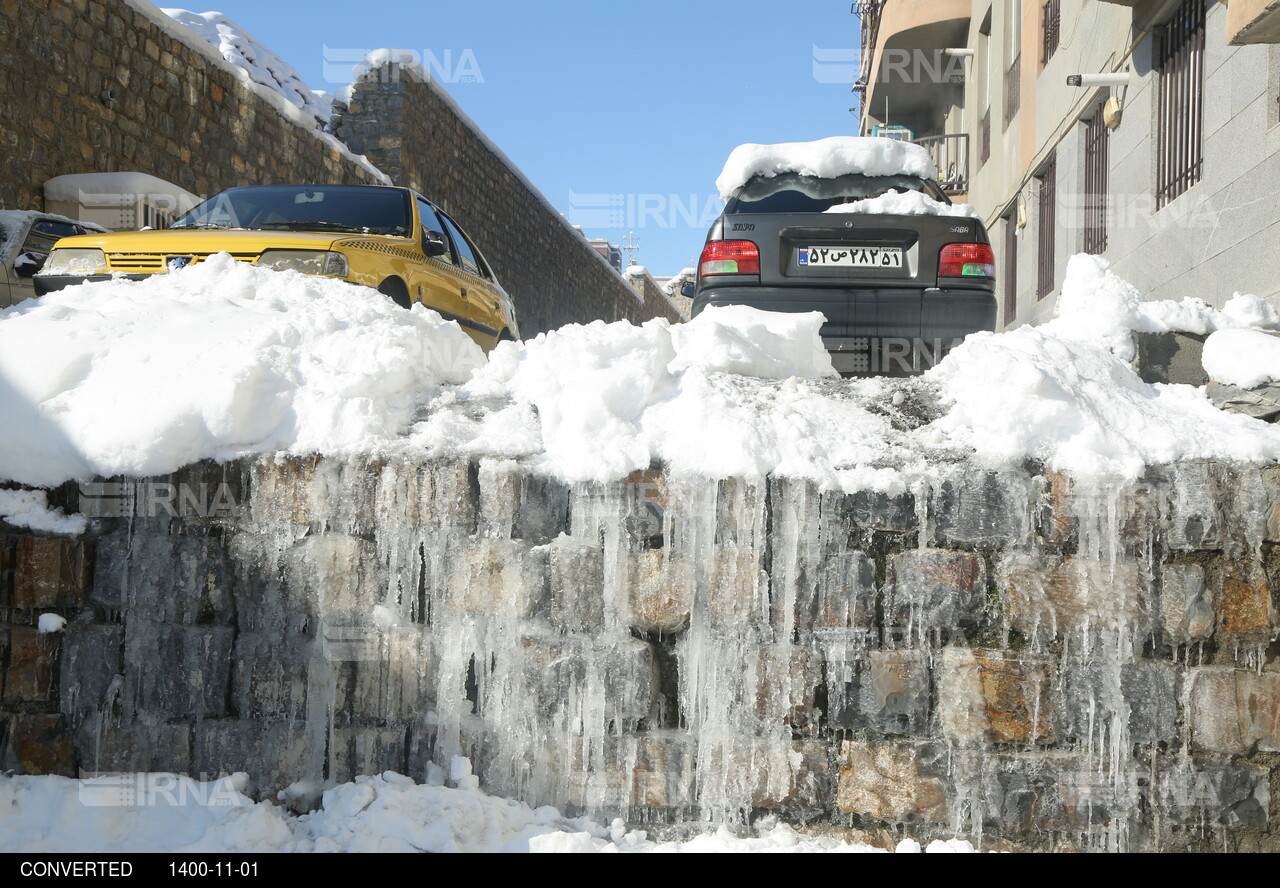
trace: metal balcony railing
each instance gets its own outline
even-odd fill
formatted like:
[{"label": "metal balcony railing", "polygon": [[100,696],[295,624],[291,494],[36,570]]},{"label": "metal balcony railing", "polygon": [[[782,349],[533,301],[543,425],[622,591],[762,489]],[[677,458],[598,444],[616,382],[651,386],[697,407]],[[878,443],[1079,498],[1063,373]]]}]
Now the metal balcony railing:
[{"label": "metal balcony railing", "polygon": [[968,134],[953,134],[916,139],[914,142],[929,151],[939,172],[939,183],[945,193],[951,195],[967,193],[969,186],[969,148],[970,140]]}]

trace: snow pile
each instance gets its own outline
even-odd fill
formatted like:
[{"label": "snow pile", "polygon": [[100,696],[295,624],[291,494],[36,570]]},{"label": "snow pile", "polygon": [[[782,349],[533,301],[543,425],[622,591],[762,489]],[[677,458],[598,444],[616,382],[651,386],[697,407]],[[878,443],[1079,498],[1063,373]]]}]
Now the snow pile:
[{"label": "snow pile", "polygon": [[[321,810],[298,817],[268,803],[255,803],[244,794],[248,782],[244,774],[205,783],[174,775],[117,775],[81,781],[57,777],[0,777],[0,852],[45,853],[323,852],[548,853],[876,853],[879,849],[801,833],[780,824],[751,837],[737,837],[723,829],[684,841],[652,841],[644,831],[630,831],[617,819],[608,828],[584,819],[569,819],[553,808],[532,809],[521,803],[490,796],[465,779],[456,787],[416,784],[410,779],[390,772],[326,790]],[[974,851],[968,842],[932,842],[927,851]],[[899,845],[899,853],[919,853],[920,845],[909,838]]]},{"label": "snow pile", "polygon": [[218,51],[226,61],[246,74],[251,82],[282,97],[292,105],[310,115],[322,126],[330,120],[333,101],[326,95],[311,89],[295,69],[237,24],[220,12],[197,13],[177,8],[164,8],[162,12],[201,38]]},{"label": "snow pile", "polygon": [[1254,389],[1280,380],[1280,338],[1260,330],[1222,330],[1212,334],[1205,343],[1202,362],[1205,370],[1214,381],[1244,389]]},{"label": "snow pile", "polygon": [[829,214],[875,214],[981,218],[973,206],[966,204],[951,204],[938,201],[921,192],[914,191],[902,192],[892,191],[877,197],[836,205],[825,211]]},{"label": "snow pile", "polygon": [[857,173],[869,176],[907,175],[930,179],[936,176],[936,167],[927,150],[910,142],[874,137],[837,137],[806,143],[783,143],[774,145],[752,144],[741,145],[732,152],[716,184],[722,198],[728,200],[754,177],[772,178],[781,174],[791,173],[822,178],[832,178]]},{"label": "snow pile", "polygon": [[1256,328],[1280,330],[1280,312],[1256,296],[1236,294],[1220,311],[1198,298],[1187,298],[1180,302],[1166,301],[1144,302],[1140,291],[1110,271],[1110,262],[1097,256],[1079,254],[1070,259],[1058,305],[1055,329],[1074,338],[1107,342],[1122,358],[1133,359],[1132,332],[1153,333],[1181,332],[1204,335],[1223,330]]},{"label": "snow pile", "polygon": [[68,516],[48,506],[47,495],[44,491],[0,490],[0,518],[11,526],[33,530],[42,533],[77,535],[84,533],[87,528],[87,520],[81,515]]},{"label": "snow pile", "polygon": [[462,383],[483,361],[483,354],[456,324],[420,307],[405,312],[376,292],[329,279],[259,269],[222,254],[182,272],[133,282],[123,280],[77,286],[0,313],[0,414],[10,421],[0,441],[0,474],[21,483],[42,486],[97,476],[162,474],[205,458],[225,459],[248,453],[277,451],[339,453],[402,435],[439,383]]},{"label": "snow pile", "polygon": [[818,312],[788,314],[768,313],[742,305],[708,309],[689,323],[671,327],[671,337],[676,356],[667,366],[672,373],[695,367],[703,373],[727,373],[764,379],[783,380],[793,377],[811,379],[837,377],[829,354],[821,344],[820,331],[826,319]]},{"label": "snow pile", "polygon": [[[926,430],[976,451],[979,455],[1000,460],[1040,459],[1056,469],[1082,477],[1135,477],[1148,465],[1207,458],[1261,461],[1280,459],[1280,430],[1251,419],[1218,411],[1200,389],[1176,385],[1147,385],[1129,365],[1134,351],[1131,331],[1162,332],[1173,317],[1185,320],[1193,316],[1187,303],[1143,303],[1139,292],[1112,272],[1107,261],[1081,254],[1070,261],[1057,318],[1046,325],[971,337],[926,377],[940,384],[948,413]],[[1231,312],[1199,313],[1194,317],[1217,324],[1236,323],[1258,307],[1251,301],[1237,299]]]},{"label": "snow pile", "polygon": [[[747,307],[710,309],[688,324],[675,327],[660,319],[637,327],[626,322],[568,326],[524,343],[501,344],[469,384],[447,393],[433,405],[432,415],[415,429],[409,445],[432,454],[462,453],[474,456],[528,457],[533,469],[573,481],[609,481],[649,466],[656,459],[668,462],[674,472],[721,477],[783,472],[833,485],[875,483],[880,469],[867,473],[859,454],[884,455],[895,435],[889,421],[848,400],[827,398],[823,389],[838,385],[818,334],[821,315],[768,314]],[[475,419],[468,405],[503,404]],[[838,467],[852,459],[851,474]]]}]

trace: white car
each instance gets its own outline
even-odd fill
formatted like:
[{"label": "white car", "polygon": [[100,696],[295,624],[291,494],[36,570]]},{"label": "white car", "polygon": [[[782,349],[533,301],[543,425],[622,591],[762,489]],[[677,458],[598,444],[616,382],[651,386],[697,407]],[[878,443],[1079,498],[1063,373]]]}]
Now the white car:
[{"label": "white car", "polygon": [[32,211],[0,211],[0,310],[36,296],[31,279],[43,266],[54,244],[63,237],[106,232],[101,226],[52,214]]}]

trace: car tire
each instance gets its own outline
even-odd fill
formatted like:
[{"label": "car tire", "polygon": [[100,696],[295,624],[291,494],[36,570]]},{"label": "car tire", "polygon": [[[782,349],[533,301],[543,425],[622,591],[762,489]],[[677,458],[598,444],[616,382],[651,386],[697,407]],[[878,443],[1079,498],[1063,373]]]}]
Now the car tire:
[{"label": "car tire", "polygon": [[393,303],[407,310],[411,308],[412,303],[408,290],[403,281],[398,278],[387,278],[378,288],[378,292],[389,298]]}]

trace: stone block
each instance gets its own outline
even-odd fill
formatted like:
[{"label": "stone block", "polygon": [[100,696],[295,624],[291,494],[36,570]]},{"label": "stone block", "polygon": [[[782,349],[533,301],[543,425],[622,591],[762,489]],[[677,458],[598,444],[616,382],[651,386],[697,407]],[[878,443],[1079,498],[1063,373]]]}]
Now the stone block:
[{"label": "stone block", "polygon": [[1009,743],[1023,745],[1052,742],[1055,713],[1053,699],[1055,672],[1051,662],[994,651],[949,647],[944,649],[938,676],[938,708],[943,736],[957,744],[969,746],[991,743]]},{"label": "stone block", "polygon": [[124,609],[133,617],[158,622],[188,625],[230,623],[235,613],[231,588],[233,572],[225,552],[215,538],[121,531],[105,537],[99,544],[100,557],[93,595],[95,601],[111,610]]},{"label": "stone block", "polygon": [[956,475],[943,482],[935,495],[933,504],[936,535],[941,541],[955,545],[988,548],[1012,547],[1022,544],[1030,533],[1030,479],[1018,472],[985,472],[975,468],[969,476]]},{"label": "stone block", "polygon": [[464,460],[444,460],[426,463],[394,461],[383,467],[378,483],[376,507],[379,528],[392,528],[403,526],[455,531],[470,535],[477,525],[478,493],[472,465]]},{"label": "stone block", "polygon": [[481,614],[501,614],[518,618],[531,616],[546,596],[549,552],[546,548],[531,549],[521,541],[477,539],[465,547],[454,560],[448,581],[447,598],[449,606],[464,613]]},{"label": "stone block", "polygon": [[[381,575],[381,567],[376,545],[368,540],[341,533],[322,533],[304,538],[284,554],[284,579],[292,601],[304,602],[307,609],[327,625],[363,625],[374,606],[382,604],[385,596]],[[246,596],[252,594],[252,590],[245,590]]]},{"label": "stone block", "polygon": [[600,631],[604,624],[604,567],[603,552],[600,545],[567,536],[561,536],[551,544],[549,556],[549,594],[546,599],[549,619],[556,628],[568,633],[592,633]]},{"label": "stone block", "polygon": [[356,777],[383,773],[389,771],[399,774],[405,773],[408,765],[406,754],[408,729],[403,725],[390,725],[386,727],[346,726],[334,728],[330,742],[329,767],[329,780],[339,784],[353,782]]},{"label": "stone block", "polygon": [[233,652],[234,629],[218,626],[198,627],[176,626],[131,619],[125,630],[126,686],[133,690],[132,698],[139,712],[170,717],[216,718],[226,714],[230,685],[230,674]]},{"label": "stone block", "polygon": [[1280,673],[1257,673],[1247,670],[1216,668],[1192,669],[1190,676],[1190,719],[1192,742],[1197,749],[1236,755],[1249,754],[1255,750],[1265,753],[1280,752]]},{"label": "stone block", "polygon": [[1150,661],[1111,664],[1092,662],[1067,661],[1061,664],[1061,696],[1056,711],[1057,716],[1056,735],[1060,741],[1074,740],[1095,749],[1104,748],[1115,739],[1121,726],[1126,730],[1125,741],[1130,744],[1149,744],[1176,740],[1178,703],[1175,674],[1167,664]]},{"label": "stone block", "polygon": [[890,651],[874,650],[846,665],[827,661],[828,703],[828,723],[835,728],[850,730],[865,730],[880,735],[923,735],[928,731],[930,683],[927,658],[924,652],[916,650]]},{"label": "stone block", "polygon": [[88,716],[75,730],[75,741],[82,770],[92,774],[115,773],[162,773],[187,774],[192,772],[192,726],[188,723],[149,719],[120,722],[110,713]]},{"label": "stone block", "polygon": [[1246,763],[1218,763],[1189,758],[1176,760],[1160,771],[1152,787],[1147,790],[1151,807],[1175,823],[1185,823],[1193,827],[1208,822],[1232,827],[1239,826],[1257,828],[1266,827],[1270,805],[1270,769]]},{"label": "stone block", "polygon": [[871,744],[845,740],[840,751],[836,804],[839,812],[892,823],[929,822],[942,823],[948,820],[946,789],[941,781],[922,773],[918,747],[904,744]]},{"label": "stone block", "polygon": [[235,638],[230,670],[232,702],[235,712],[242,717],[265,718],[306,719],[307,691],[311,675],[314,642],[308,639],[285,643],[274,635],[266,633],[242,633]]},{"label": "stone block", "polygon": [[88,543],[82,540],[22,536],[17,538],[13,554],[13,606],[17,608],[76,608],[81,606],[90,581],[91,569],[91,556]]},{"label": "stone block", "polygon": [[277,457],[261,459],[251,465],[249,507],[252,522],[260,526],[306,525],[315,530],[354,534],[371,534],[377,523],[379,485],[383,463],[368,460],[308,457]]},{"label": "stone block", "polygon": [[1217,597],[1208,586],[1203,569],[1197,565],[1174,565],[1165,565],[1161,570],[1160,627],[1165,643],[1176,646],[1203,642],[1213,636],[1217,622],[1215,603]]},{"label": "stone block", "polygon": [[890,558],[887,582],[891,590],[888,614],[894,625],[910,627],[918,632],[975,626],[979,621],[987,603],[987,571],[983,558],[972,553],[927,549],[906,551]]},{"label": "stone block", "polygon": [[[878,592],[875,581],[875,567],[863,552],[853,551],[834,554],[820,559],[814,572],[815,582],[809,582],[806,577],[792,587],[792,598],[794,609],[793,627],[800,630],[819,630],[857,628],[870,629],[875,621]],[[776,613],[786,606],[786,599],[782,600]]]},{"label": "stone block", "polygon": [[534,700],[539,717],[558,719],[565,717],[575,718],[580,714],[574,707],[599,712],[606,721],[640,719],[650,715],[656,687],[652,650],[648,644],[632,639],[592,641],[574,638],[544,638],[527,636],[520,641],[524,687]]},{"label": "stone block", "polygon": [[555,480],[530,474],[527,469],[512,461],[485,460],[481,463],[479,473],[479,530],[481,535],[501,539],[521,539],[533,545],[545,545],[569,530],[570,491],[567,486]]},{"label": "stone block", "polygon": [[696,750],[691,738],[679,732],[659,731],[640,735],[635,738],[634,764],[631,776],[631,805],[645,808],[672,809],[693,805],[694,797]]},{"label": "stone block", "polygon": [[53,699],[61,640],[60,635],[40,635],[36,628],[24,626],[0,626],[0,703],[6,704],[47,702]]},{"label": "stone block", "polygon": [[683,559],[670,557],[670,550],[660,549],[647,551],[626,553],[625,558],[625,588],[623,597],[626,603],[624,618],[629,625],[642,631],[670,634],[680,631],[689,623],[693,603],[694,587],[692,564]]},{"label": "stone block", "polygon": [[325,779],[328,726],[326,722],[266,721],[243,719],[207,719],[196,722],[192,736],[192,772],[207,780],[238,773],[248,773],[260,798],[274,798],[277,792],[303,780],[321,782]]},{"label": "stone block", "polygon": [[820,666],[808,649],[787,643],[761,644],[755,650],[746,654],[749,686],[754,689],[753,711],[756,718],[767,725],[789,725],[796,728],[813,727],[816,720],[815,703],[816,690],[821,681]]},{"label": "stone block", "polygon": [[0,716],[0,771],[15,771],[20,775],[77,777],[75,752],[71,734],[62,716],[42,713],[27,713]]},{"label": "stone block", "polygon": [[755,549],[730,543],[713,547],[707,582],[707,597],[711,627],[722,630],[737,631],[747,626],[761,624],[769,620],[768,577],[763,570],[759,552]]},{"label": "stone block", "polygon": [[762,485],[735,478],[721,480],[718,487],[716,505],[716,541],[719,545],[761,549],[766,543],[767,519],[765,507],[767,488]]},{"label": "stone block", "polygon": [[1073,480],[1062,472],[1047,472],[1044,492],[1041,498],[1037,519],[1037,531],[1045,542],[1054,546],[1064,546],[1069,544],[1075,534],[1076,522],[1072,508]]},{"label": "stone block", "polygon": [[1273,423],[1280,419],[1280,385],[1269,384],[1248,390],[1232,385],[1221,384],[1214,382],[1207,386],[1206,394],[1215,407],[1225,412],[1240,414],[1266,422]]},{"label": "stone block", "polygon": [[1008,831],[1032,831],[1065,827],[1068,821],[1065,802],[1061,795],[1059,781],[1073,766],[1078,767],[1078,763],[1070,762],[1061,756],[1029,756],[1025,758],[1001,757],[993,759],[986,767],[982,789],[987,818]]},{"label": "stone block", "polygon": [[1183,384],[1199,388],[1205,385],[1210,381],[1202,365],[1203,349],[1207,336],[1185,333],[1133,333],[1136,350],[1133,368],[1146,383]]},{"label": "stone block", "polygon": [[64,633],[59,684],[59,695],[62,713],[74,720],[108,709],[119,686],[119,677],[123,671],[122,660],[124,629],[119,625],[103,625],[73,622]]},{"label": "stone block", "polygon": [[1143,626],[1150,603],[1149,586],[1136,560],[1121,558],[1113,564],[1084,558],[1028,555],[1012,555],[1004,557],[997,570],[998,586],[1004,594],[1007,624],[1027,636],[1038,635],[1051,638],[1092,630]]},{"label": "stone block", "polygon": [[1276,615],[1273,606],[1269,581],[1261,566],[1251,565],[1228,564],[1224,572],[1221,598],[1222,632],[1238,646],[1269,644],[1275,637]]},{"label": "stone block", "polygon": [[1167,542],[1170,548],[1180,551],[1220,549],[1223,544],[1226,525],[1223,507],[1230,489],[1224,479],[1225,469],[1220,464],[1205,461],[1179,463],[1169,472],[1170,492],[1170,509]]},{"label": "stone block", "polygon": [[919,529],[920,521],[915,496],[910,493],[895,495],[872,491],[862,491],[852,494],[831,494],[839,500],[834,505],[834,510],[842,522],[846,523],[853,529],[872,532],[908,533]]}]

